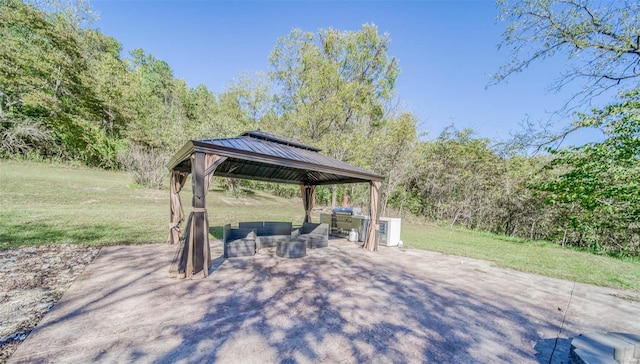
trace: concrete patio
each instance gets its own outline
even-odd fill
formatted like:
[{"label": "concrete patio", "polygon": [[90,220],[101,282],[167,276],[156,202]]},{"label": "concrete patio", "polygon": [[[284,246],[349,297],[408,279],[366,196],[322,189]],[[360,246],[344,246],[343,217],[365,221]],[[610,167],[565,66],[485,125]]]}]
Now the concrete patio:
[{"label": "concrete patio", "polygon": [[[267,251],[248,258],[215,259],[209,277],[204,279],[180,280],[169,278],[167,271],[176,246],[150,245],[106,247],[17,350],[9,362],[183,362],[259,363],[272,362],[308,363],[312,362],[375,363],[407,362],[460,363],[548,363],[553,351],[552,363],[567,363],[570,338],[581,333],[597,331],[640,332],[640,294],[559,280],[495,267],[489,262],[419,250],[382,247],[379,252],[370,253],[345,240],[331,240],[328,248],[311,250],[306,257],[298,259],[280,258]],[[222,256],[222,243],[212,241],[212,258]]]}]

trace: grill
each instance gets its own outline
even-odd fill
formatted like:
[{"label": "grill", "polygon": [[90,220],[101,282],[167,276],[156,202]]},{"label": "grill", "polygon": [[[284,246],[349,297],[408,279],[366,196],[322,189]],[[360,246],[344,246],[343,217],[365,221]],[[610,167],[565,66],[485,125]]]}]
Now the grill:
[{"label": "grill", "polygon": [[335,208],[331,214],[321,214],[320,217],[322,223],[327,223],[330,227],[330,233],[332,236],[347,237],[350,231],[353,229],[358,232],[359,241],[364,241],[367,225],[370,217],[361,215],[361,209],[350,207],[348,208]]}]

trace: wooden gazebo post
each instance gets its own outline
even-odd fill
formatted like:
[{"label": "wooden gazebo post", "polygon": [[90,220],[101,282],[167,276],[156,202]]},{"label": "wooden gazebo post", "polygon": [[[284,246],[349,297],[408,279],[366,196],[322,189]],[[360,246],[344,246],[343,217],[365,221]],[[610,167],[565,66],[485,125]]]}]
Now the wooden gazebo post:
[{"label": "wooden gazebo post", "polygon": [[209,262],[204,262],[208,259],[210,262],[210,253],[208,243],[208,232],[205,232],[206,212],[206,199],[204,177],[205,179],[205,154],[201,152],[195,152],[192,158],[192,177],[193,195],[192,199],[193,215],[192,224],[193,222],[193,273],[199,272],[204,269],[208,271]]},{"label": "wooden gazebo post", "polygon": [[228,158],[196,151],[191,156],[192,190],[193,190],[192,205],[192,211],[186,229],[186,240],[178,267],[178,277],[183,278],[187,278],[202,271],[205,277],[208,276],[208,271],[211,261],[209,242],[209,229],[208,216],[206,208],[206,197],[211,181],[211,177],[218,166]]}]

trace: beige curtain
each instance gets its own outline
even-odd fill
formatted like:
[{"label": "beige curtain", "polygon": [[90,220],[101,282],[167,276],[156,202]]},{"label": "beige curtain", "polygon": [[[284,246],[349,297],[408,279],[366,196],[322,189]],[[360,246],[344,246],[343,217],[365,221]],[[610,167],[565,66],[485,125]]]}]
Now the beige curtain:
[{"label": "beige curtain", "polygon": [[379,217],[380,209],[380,197],[381,181],[370,181],[370,219],[369,224],[367,230],[367,237],[363,247],[364,248],[370,251],[376,251],[378,248]]},{"label": "beige curtain", "polygon": [[314,205],[315,195],[315,187],[317,186],[311,185],[302,185],[301,188],[301,192],[303,203],[305,210],[305,217],[304,222],[312,222],[311,215],[312,210]]},{"label": "beige curtain", "polygon": [[184,186],[189,174],[188,172],[183,172],[175,170],[171,171],[170,188],[170,227],[168,239],[168,243],[173,244],[178,244],[181,235],[180,226],[184,219],[184,215],[182,207],[181,199],[179,194]]}]

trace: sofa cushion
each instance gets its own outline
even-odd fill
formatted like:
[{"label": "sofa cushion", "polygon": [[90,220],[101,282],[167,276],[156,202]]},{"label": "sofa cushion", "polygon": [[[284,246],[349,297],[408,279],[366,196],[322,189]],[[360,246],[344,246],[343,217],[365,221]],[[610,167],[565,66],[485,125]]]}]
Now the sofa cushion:
[{"label": "sofa cushion", "polygon": [[311,249],[327,247],[328,245],[329,228],[328,224],[324,223],[317,224],[313,223],[304,223],[301,228],[298,229],[298,237],[302,239],[306,240],[307,248],[313,248]]},{"label": "sofa cushion", "polygon": [[240,229],[255,229],[256,231],[257,232],[262,230],[264,226],[264,223],[262,222],[239,222],[238,225]]},{"label": "sofa cushion", "polygon": [[285,235],[290,236],[292,231],[292,222],[264,222],[264,228],[263,233],[257,235]]},{"label": "sofa cushion", "polygon": [[326,234],[328,238],[328,224],[324,223],[311,223],[305,222],[299,230],[300,230],[300,234],[309,234],[324,235]]},{"label": "sofa cushion", "polygon": [[292,230],[292,222],[268,222],[239,222],[238,225],[240,230],[245,229],[251,229],[255,230],[256,238],[256,248],[258,249],[270,247],[275,247],[278,239],[287,238],[291,236]]}]

